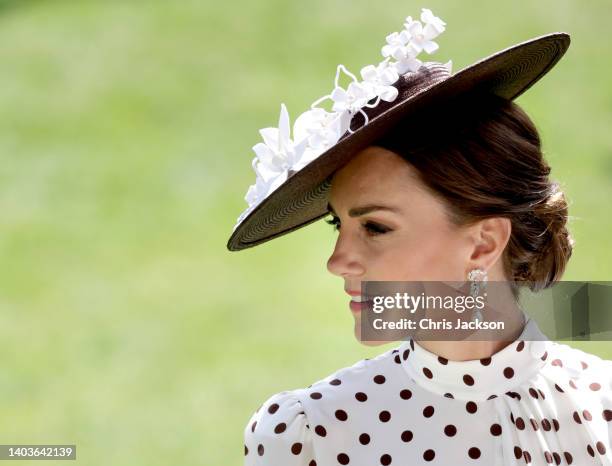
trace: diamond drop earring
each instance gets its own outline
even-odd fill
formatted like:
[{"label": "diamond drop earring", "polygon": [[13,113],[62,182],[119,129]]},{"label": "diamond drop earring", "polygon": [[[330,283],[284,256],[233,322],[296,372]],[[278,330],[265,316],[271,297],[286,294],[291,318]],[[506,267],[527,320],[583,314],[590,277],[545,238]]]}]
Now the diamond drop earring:
[{"label": "diamond drop earring", "polygon": [[[468,273],[467,277],[470,282],[470,295],[475,299],[479,295],[482,289],[485,298],[486,296],[486,286],[488,278],[486,270],[478,268],[474,268]],[[481,310],[476,308],[473,313],[472,318],[472,322],[480,321],[483,319]]]}]

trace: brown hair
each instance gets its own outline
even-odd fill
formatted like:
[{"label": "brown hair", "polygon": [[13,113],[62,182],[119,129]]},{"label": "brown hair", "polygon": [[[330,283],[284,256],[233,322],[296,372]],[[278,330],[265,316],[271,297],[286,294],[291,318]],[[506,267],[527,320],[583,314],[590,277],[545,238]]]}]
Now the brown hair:
[{"label": "brown hair", "polygon": [[474,93],[448,100],[443,104],[432,106],[425,112],[399,125],[373,144],[397,153],[415,167],[421,179],[430,190],[445,201],[451,221],[457,225],[466,225],[482,219],[497,216],[510,218],[512,227],[511,236],[503,254],[504,271],[516,298],[522,285],[535,292],[548,287],[555,281],[560,279],[571,256],[574,242],[567,228],[568,206],[559,184],[549,179],[550,168],[543,156],[538,131],[528,115],[513,101],[490,94]]}]

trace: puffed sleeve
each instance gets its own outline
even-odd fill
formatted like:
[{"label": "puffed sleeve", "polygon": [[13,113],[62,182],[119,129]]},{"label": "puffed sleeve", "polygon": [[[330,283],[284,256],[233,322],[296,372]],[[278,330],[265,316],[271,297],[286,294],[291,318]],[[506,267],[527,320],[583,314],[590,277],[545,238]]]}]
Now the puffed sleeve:
[{"label": "puffed sleeve", "polygon": [[312,434],[307,418],[301,403],[295,393],[291,391],[285,391],[274,395],[267,399],[251,417],[244,430],[244,466],[317,466],[313,455]]}]

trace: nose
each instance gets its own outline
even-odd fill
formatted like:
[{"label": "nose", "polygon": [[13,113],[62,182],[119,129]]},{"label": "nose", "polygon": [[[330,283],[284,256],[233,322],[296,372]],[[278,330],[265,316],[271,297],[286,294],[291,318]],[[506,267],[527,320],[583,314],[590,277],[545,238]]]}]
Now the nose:
[{"label": "nose", "polygon": [[359,257],[358,253],[348,240],[348,236],[343,236],[341,231],[335,245],[334,250],[327,262],[327,268],[329,272],[340,277],[355,276],[362,276],[365,272],[365,268],[362,261]]}]

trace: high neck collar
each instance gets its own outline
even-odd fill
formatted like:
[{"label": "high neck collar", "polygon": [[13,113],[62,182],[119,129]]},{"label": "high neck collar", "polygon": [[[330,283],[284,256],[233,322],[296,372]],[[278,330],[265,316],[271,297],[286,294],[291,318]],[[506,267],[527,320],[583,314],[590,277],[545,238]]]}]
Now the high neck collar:
[{"label": "high neck collar", "polygon": [[540,330],[535,321],[525,314],[525,325],[522,332],[516,340],[488,358],[460,361],[447,360],[425,349],[411,338],[401,344],[398,348],[402,366],[416,383],[425,389],[446,397],[472,401],[480,401],[491,400],[508,392],[512,396],[512,389],[541,369],[546,363],[550,341]]}]

